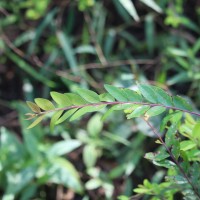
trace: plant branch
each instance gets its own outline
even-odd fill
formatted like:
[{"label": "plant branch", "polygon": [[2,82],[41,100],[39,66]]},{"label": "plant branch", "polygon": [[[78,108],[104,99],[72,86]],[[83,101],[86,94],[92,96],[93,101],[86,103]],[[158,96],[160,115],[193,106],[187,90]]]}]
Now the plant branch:
[{"label": "plant branch", "polygon": [[144,119],[144,120],[151,129],[153,132],[158,138],[167,151],[174,162],[179,169],[180,171],[183,175],[187,181],[191,186],[193,190],[198,198],[199,199],[200,199],[200,195],[197,190],[195,186],[194,186],[185,172],[179,163],[176,159],[171,151],[167,146],[165,142],[163,140],[159,133],[157,131],[151,124],[148,120]]},{"label": "plant branch", "polygon": [[191,114],[191,115],[195,115],[199,117],[200,117],[200,113],[197,113],[192,111],[186,110],[179,108],[171,106],[167,106],[160,104],[154,104],[142,102],[99,102],[101,103],[96,103],[86,104],[78,106],[77,105],[64,107],[62,108],[57,108],[52,110],[44,111],[38,114],[46,114],[50,112],[53,112],[61,110],[67,110],[75,108],[79,108],[78,109],[89,106],[93,106],[108,105],[121,105],[119,104],[123,105],[125,104],[142,105],[147,105],[151,107],[159,106],[163,107],[167,109],[171,109],[180,111]]}]

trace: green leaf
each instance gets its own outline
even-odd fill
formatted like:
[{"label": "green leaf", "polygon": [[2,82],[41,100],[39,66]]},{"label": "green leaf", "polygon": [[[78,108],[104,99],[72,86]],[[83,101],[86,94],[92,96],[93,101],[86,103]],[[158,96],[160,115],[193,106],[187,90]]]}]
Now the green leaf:
[{"label": "green leaf", "polygon": [[144,114],[148,109],[149,111],[150,106],[146,105],[138,107],[132,112],[132,113],[127,115],[127,119],[130,119],[135,117],[139,117],[143,115],[144,115]]},{"label": "green leaf", "polygon": [[102,185],[102,180],[98,178],[95,178],[91,179],[85,183],[85,186],[87,190],[92,190],[96,189]]},{"label": "green leaf", "polygon": [[179,96],[174,96],[173,98],[174,106],[181,109],[192,110],[192,107],[191,106],[186,100]]},{"label": "green leaf", "polygon": [[65,96],[66,94],[68,98],[69,98],[73,105],[82,105],[90,103],[88,102],[80,96],[76,94],[70,93],[65,93]]},{"label": "green leaf", "polygon": [[66,120],[73,114],[78,110],[78,108],[74,108],[74,109],[69,110],[64,114],[62,115],[64,116],[62,116],[57,120],[55,124],[57,125],[65,121]]},{"label": "green leaf", "polygon": [[115,109],[113,108],[116,106],[113,106],[107,110],[104,114],[101,119],[103,121],[109,117],[107,116],[109,116],[113,113]]},{"label": "green leaf", "polygon": [[171,147],[173,145],[174,139],[174,135],[176,134],[177,130],[177,123],[172,124],[170,127],[169,127],[165,136],[165,142],[168,147]]},{"label": "green leaf", "polygon": [[200,143],[200,122],[199,122],[197,123],[196,123],[192,131],[192,135],[194,138],[199,140]]},{"label": "green leaf", "polygon": [[101,119],[102,119],[103,122],[110,114],[111,114],[115,111],[117,110],[121,110],[130,109],[130,106],[132,109],[133,105],[131,104],[118,104],[120,105],[115,105],[113,106],[105,112]]},{"label": "green leaf", "polygon": [[112,97],[114,96],[112,96],[108,93],[104,93],[99,95],[100,101],[110,102],[114,102],[116,100]]},{"label": "green leaf", "polygon": [[62,110],[55,112],[53,116],[52,115],[50,125],[50,129],[52,132],[57,121],[64,111]]},{"label": "green leaf", "polygon": [[130,0],[118,0],[127,12],[137,21],[139,21],[139,17],[136,10],[134,5],[132,1]]},{"label": "green leaf", "polygon": [[179,139],[176,134],[178,127],[178,123],[175,123],[173,124],[169,127],[165,136],[165,142],[168,147],[171,148],[171,151],[175,158],[176,158],[177,160],[180,155],[180,144]]},{"label": "green leaf", "polygon": [[106,89],[108,93],[112,95],[115,99],[119,101],[126,102],[128,100],[125,96],[123,91],[124,90],[117,87],[106,84],[104,86],[105,90]]},{"label": "green leaf", "polygon": [[99,114],[95,114],[89,121],[87,125],[87,128],[89,135],[96,137],[98,137],[98,136],[102,130],[103,126],[103,123],[101,119],[102,116]]},{"label": "green leaf", "polygon": [[39,116],[31,125],[29,125],[27,129],[30,129],[37,125],[39,123],[44,119],[45,115],[43,115]]},{"label": "green leaf", "polygon": [[80,89],[76,89],[76,93],[77,93],[83,98],[87,101],[91,103],[96,103],[100,102],[100,98],[99,98],[98,94],[90,90],[86,89],[78,88]]},{"label": "green leaf", "polygon": [[87,113],[98,111],[106,107],[106,105],[100,105],[98,106],[88,106],[81,108],[77,111],[73,115],[70,119],[70,121],[71,121],[75,120],[79,118],[83,115]]},{"label": "green leaf", "polygon": [[51,176],[49,181],[54,183],[61,184],[70,188],[79,193],[83,192],[83,188],[81,184],[79,175],[77,171],[71,162],[69,162],[66,158],[58,157],[53,157],[51,165],[52,169],[54,169],[54,173]]},{"label": "green leaf", "polygon": [[160,13],[162,13],[162,9],[159,7],[157,3],[156,4],[154,0],[139,0],[141,1],[148,6],[154,10]]},{"label": "green leaf", "polygon": [[156,94],[157,102],[163,105],[169,106],[173,106],[173,102],[171,96],[166,92],[162,89],[158,87],[154,86],[151,87],[154,89],[155,96]]},{"label": "green leaf", "polygon": [[55,108],[53,104],[51,104],[53,103],[49,101],[49,100],[41,98],[37,98],[35,99],[34,99],[36,103],[41,109],[46,110],[54,110]]},{"label": "green leaf", "polygon": [[171,121],[169,122],[174,123],[176,123],[181,120],[183,113],[181,111],[178,111],[171,113],[165,116],[161,123],[160,128],[161,132],[162,131],[165,129],[167,122]]},{"label": "green leaf", "polygon": [[125,109],[124,112],[125,114],[129,114],[133,112],[136,108],[140,107],[141,105],[136,104],[131,106],[130,107]]},{"label": "green leaf", "polygon": [[157,103],[157,97],[154,89],[153,86],[151,86],[143,84],[139,84],[138,86],[139,90],[148,102],[155,103]]},{"label": "green leaf", "polygon": [[152,107],[147,111],[145,115],[150,117],[154,116],[159,115],[165,111],[167,109],[165,107],[159,106],[155,106],[153,107]]},{"label": "green leaf", "polygon": [[72,104],[72,103],[67,95],[56,92],[52,92],[50,93],[52,98],[56,103],[62,107],[67,106],[73,105]]},{"label": "green leaf", "polygon": [[48,153],[49,156],[59,156],[70,153],[71,152],[77,148],[80,147],[81,143],[80,141],[73,139],[67,139],[69,140],[61,141],[56,143],[49,149],[47,153]]},{"label": "green leaf", "polygon": [[185,151],[187,151],[194,148],[195,146],[196,148],[196,145],[193,141],[189,140],[184,140],[186,141],[182,141],[180,144],[180,150]]},{"label": "green leaf", "polygon": [[39,107],[37,107],[39,106],[34,103],[29,101],[26,101],[27,104],[32,111],[36,113],[40,113],[41,111]]},{"label": "green leaf", "polygon": [[170,168],[169,169],[176,166],[177,165],[173,162],[169,160],[165,159],[164,160],[158,161],[153,161],[153,164],[157,166],[161,166],[166,168]]},{"label": "green leaf", "polygon": [[88,169],[89,168],[94,167],[95,164],[99,155],[99,154],[96,147],[94,145],[90,144],[88,145],[86,145],[83,150],[83,159],[84,163]]},{"label": "green leaf", "polygon": [[145,158],[149,160],[161,161],[171,156],[167,153],[165,152],[160,151],[162,152],[151,153],[153,152],[146,153],[144,157]]},{"label": "green leaf", "polygon": [[128,89],[123,89],[124,93],[125,93],[128,100],[134,102],[142,102],[143,99],[141,95],[140,95],[136,92],[132,90]]},{"label": "green leaf", "polygon": [[117,111],[122,110],[129,109],[133,107],[134,106],[136,105],[134,105],[130,103],[131,104],[120,104],[112,106],[114,107],[114,110],[119,110]]}]

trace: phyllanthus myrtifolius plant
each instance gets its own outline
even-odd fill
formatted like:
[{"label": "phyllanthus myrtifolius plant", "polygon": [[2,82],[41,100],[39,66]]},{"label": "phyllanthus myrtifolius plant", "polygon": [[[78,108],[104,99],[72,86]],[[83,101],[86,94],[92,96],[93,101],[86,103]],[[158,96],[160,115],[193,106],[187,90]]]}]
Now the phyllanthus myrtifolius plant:
[{"label": "phyllanthus myrtifolius plant", "polygon": [[[27,101],[28,105],[32,111],[32,113],[27,113],[28,119],[35,119],[33,123],[27,128],[32,128],[42,121],[48,113],[54,113],[51,117],[50,126],[51,130],[57,125],[67,120],[72,121],[77,119],[88,113],[101,111],[108,107],[110,108],[104,113],[102,119],[105,120],[112,112],[122,110],[128,119],[139,117],[141,117],[151,129],[159,140],[156,142],[162,144],[163,148],[162,150],[156,153],[149,153],[144,156],[156,165],[171,169],[173,168],[176,172],[173,176],[169,178],[167,183],[163,184],[159,194],[149,193],[157,196],[162,195],[163,189],[170,191],[169,187],[171,183],[178,185],[177,190],[173,190],[172,195],[177,191],[182,192],[185,197],[193,195],[193,199],[200,199],[200,180],[191,175],[191,170],[199,173],[199,161],[191,164],[188,155],[181,149],[179,137],[177,135],[178,130],[182,119],[185,114],[188,114],[200,117],[200,114],[192,111],[191,105],[183,98],[179,96],[172,96],[162,89],[158,87],[145,84],[138,84],[138,92],[125,88],[120,88],[106,84],[104,87],[107,92],[100,94],[90,90],[81,88],[77,89],[75,93],[66,93],[64,94],[56,92],[51,92],[51,96],[55,103],[43,98],[36,98],[35,103]],[[152,125],[148,119],[162,114],[165,116],[162,121],[160,127],[161,131],[166,131],[165,138],[162,138],[156,129]],[[134,191],[140,194],[149,194],[145,186],[154,187],[147,185],[148,181],[144,182],[143,190],[140,188]],[[195,132],[197,140],[194,140],[200,142],[200,136]]]}]

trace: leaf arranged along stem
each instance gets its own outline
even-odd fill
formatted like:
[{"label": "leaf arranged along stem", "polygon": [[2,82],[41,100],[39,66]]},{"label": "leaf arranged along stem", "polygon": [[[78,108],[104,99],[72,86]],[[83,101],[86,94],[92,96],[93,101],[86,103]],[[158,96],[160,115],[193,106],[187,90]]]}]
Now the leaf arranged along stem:
[{"label": "leaf arranged along stem", "polygon": [[[116,110],[123,110],[127,117],[127,119],[144,116],[148,118],[159,115],[165,112],[170,109],[188,113],[198,116],[200,116],[200,114],[192,111],[191,105],[183,98],[179,96],[172,96],[162,89],[158,87],[145,84],[138,84],[138,92],[125,88],[121,88],[106,84],[104,87],[107,92],[99,95],[93,91],[86,89],[78,88],[75,93],[67,93],[63,94],[56,92],[51,92],[51,95],[55,103],[43,98],[36,98],[35,103],[28,101],[27,103],[30,108],[34,113],[33,114],[29,113],[27,114],[37,118],[28,128],[32,128],[38,124],[44,117],[46,115],[51,112],[55,112],[51,120],[51,129],[57,124],[59,124],[68,119],[71,121],[75,120],[88,113],[95,112],[103,110],[107,106],[112,107],[104,114],[103,118],[107,118],[105,117]],[[32,119],[32,117],[28,119]]]},{"label": "leaf arranged along stem", "polygon": [[[178,125],[184,113],[188,113],[200,117],[200,114],[192,111],[192,107],[186,100],[179,96],[172,96],[170,95],[162,89],[154,86],[139,83],[137,92],[126,88],[120,88],[106,84],[104,87],[107,92],[99,95],[91,90],[83,89],[77,89],[75,93],[67,93],[63,94],[56,92],[51,92],[51,96],[54,101],[54,103],[46,99],[40,98],[35,98],[35,103],[28,101],[27,104],[33,113],[27,113],[28,119],[26,120],[36,118],[32,124],[27,128],[32,128],[42,121],[47,114],[54,112],[51,117],[50,128],[53,129],[55,125],[59,124],[67,120],[72,121],[78,119],[88,113],[100,111],[104,109],[108,106],[110,107],[104,114],[102,118],[103,120],[114,111],[121,110],[126,114],[127,119],[131,119],[137,117],[143,117],[147,124],[152,130],[166,150],[166,152],[157,154],[150,153],[146,154],[145,158],[152,160],[156,165],[169,168],[170,167],[176,165],[183,176],[183,177],[191,187],[198,198],[200,199],[200,195],[196,187],[192,182],[178,161],[181,154],[180,144],[175,135],[178,128]],[[152,125],[148,121],[149,118],[162,114],[170,109],[161,122],[160,129],[162,131],[167,128],[167,130],[164,141],[162,138]],[[171,126],[167,127],[167,122],[170,122]],[[172,160],[164,160],[170,156]],[[196,137],[200,137],[195,132]],[[199,130],[199,127],[195,128]],[[198,133],[198,130],[194,131]]]}]

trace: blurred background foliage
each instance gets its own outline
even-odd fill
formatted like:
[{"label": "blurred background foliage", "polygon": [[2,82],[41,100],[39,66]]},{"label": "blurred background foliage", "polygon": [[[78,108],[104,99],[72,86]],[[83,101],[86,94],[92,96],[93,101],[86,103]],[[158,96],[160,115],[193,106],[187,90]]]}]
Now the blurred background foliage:
[{"label": "blurred background foliage", "polygon": [[[29,123],[23,119],[27,109],[23,102],[38,97],[49,98],[49,91],[66,92],[75,91],[77,87],[89,88],[99,92],[103,92],[103,84],[106,83],[134,89],[137,81],[150,83],[164,88],[172,93],[184,95],[193,101],[197,109],[200,107],[200,60],[199,56],[200,42],[200,2],[193,0],[139,0],[135,1],[127,0],[79,0],[75,1],[65,0],[54,1],[50,0],[0,0],[0,9],[0,116],[1,135],[0,160],[0,195],[3,200],[10,200],[15,199],[26,200],[30,199],[53,200],[81,199],[85,200],[94,199],[116,199],[120,195],[133,196],[133,190],[146,179],[156,183],[150,189],[157,192],[163,186],[158,184],[163,178],[166,173],[164,169],[156,167],[143,158],[146,151],[154,151],[157,147],[151,132],[140,119],[133,121],[128,121],[118,112],[110,116],[104,123],[100,120],[101,113],[86,117],[79,121],[59,125],[51,133],[47,122],[30,130],[25,129]],[[153,121],[155,126],[159,124],[160,119],[156,117]],[[150,186],[148,180],[144,181],[144,187]]]}]

